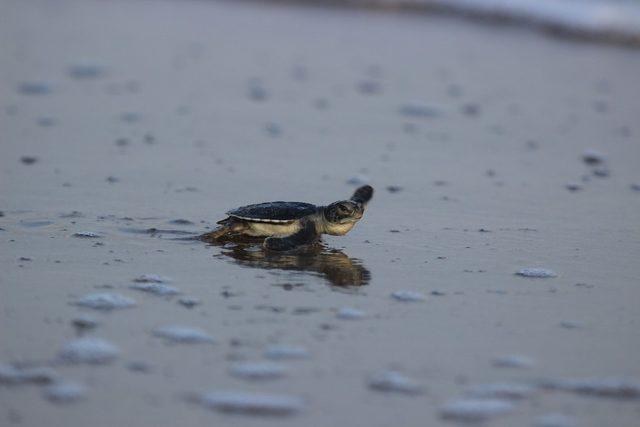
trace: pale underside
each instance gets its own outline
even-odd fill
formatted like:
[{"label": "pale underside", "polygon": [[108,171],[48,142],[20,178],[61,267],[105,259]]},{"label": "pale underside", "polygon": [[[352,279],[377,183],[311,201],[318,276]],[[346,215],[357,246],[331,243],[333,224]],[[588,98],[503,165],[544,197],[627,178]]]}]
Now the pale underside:
[{"label": "pale underside", "polygon": [[285,236],[293,234],[297,232],[301,229],[301,221],[305,219],[313,221],[319,234],[327,234],[340,236],[345,234],[352,229],[357,221],[351,221],[343,223],[329,223],[325,219],[318,215],[314,215],[300,219],[292,220],[276,220],[266,219],[246,218],[235,215],[231,217],[246,221],[248,229],[242,233],[253,237],[280,236]]},{"label": "pale underside", "polygon": [[300,220],[296,220],[288,222],[281,221],[269,222],[262,220],[247,219],[246,223],[249,228],[243,234],[256,237],[273,236],[286,236],[295,233],[301,229],[301,224]]}]

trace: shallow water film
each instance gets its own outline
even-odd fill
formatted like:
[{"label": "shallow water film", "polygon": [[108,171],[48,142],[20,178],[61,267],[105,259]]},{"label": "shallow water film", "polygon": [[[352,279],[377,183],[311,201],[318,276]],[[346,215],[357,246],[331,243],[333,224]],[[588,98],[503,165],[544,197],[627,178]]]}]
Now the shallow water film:
[{"label": "shallow water film", "polygon": [[[636,427],[640,418],[640,143],[640,51],[631,47],[549,37],[515,26],[481,24],[415,10],[371,10],[295,2],[67,0],[0,0],[0,427],[359,426],[537,426]],[[278,224],[303,230],[293,251],[272,251],[250,236],[203,241],[199,236],[214,232],[229,211],[244,205],[275,201],[305,202],[323,206],[354,198],[342,207],[353,217],[360,215],[368,194],[366,184],[376,189],[361,218],[346,235],[325,235],[314,241],[318,216],[293,225],[277,211],[254,227],[261,231]]]}]

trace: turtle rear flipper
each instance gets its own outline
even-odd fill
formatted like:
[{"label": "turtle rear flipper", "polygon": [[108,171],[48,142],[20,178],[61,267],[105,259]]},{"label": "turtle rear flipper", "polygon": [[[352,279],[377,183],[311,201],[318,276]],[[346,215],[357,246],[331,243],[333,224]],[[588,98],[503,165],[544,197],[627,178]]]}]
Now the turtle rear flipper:
[{"label": "turtle rear flipper", "polygon": [[372,187],[368,185],[360,187],[356,190],[351,198],[353,202],[364,204],[368,203],[371,199],[374,191]]},{"label": "turtle rear flipper", "polygon": [[308,220],[302,221],[302,228],[297,232],[288,236],[282,237],[269,237],[264,240],[264,248],[275,251],[287,251],[292,250],[298,247],[312,243],[318,239],[319,235],[313,222]]}]

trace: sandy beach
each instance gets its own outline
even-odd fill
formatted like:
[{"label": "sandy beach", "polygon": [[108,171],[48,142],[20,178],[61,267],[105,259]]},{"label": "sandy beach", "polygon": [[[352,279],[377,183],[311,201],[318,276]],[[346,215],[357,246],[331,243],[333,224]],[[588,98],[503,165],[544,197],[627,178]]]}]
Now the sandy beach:
[{"label": "sandy beach", "polygon": [[[445,426],[471,420],[498,426],[636,426],[640,415],[640,50],[553,38],[518,27],[484,25],[450,17],[274,3],[215,1],[1,1],[0,18],[0,426],[61,426]],[[232,207],[264,201],[287,200],[324,204],[348,197],[360,183],[370,183],[377,191],[363,218],[346,237],[326,236],[322,247],[284,255],[264,253],[258,245],[211,246],[191,238],[210,229]],[[515,273],[528,268],[553,277],[523,277]]]}]

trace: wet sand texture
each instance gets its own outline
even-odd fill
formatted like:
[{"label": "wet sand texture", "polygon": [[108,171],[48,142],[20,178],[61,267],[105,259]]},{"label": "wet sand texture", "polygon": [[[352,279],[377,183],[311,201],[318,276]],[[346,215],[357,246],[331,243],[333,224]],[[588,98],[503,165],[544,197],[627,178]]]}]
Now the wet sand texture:
[{"label": "wet sand texture", "polygon": [[[483,420],[493,426],[636,426],[639,418],[640,184],[640,55],[631,49],[553,39],[513,27],[490,27],[439,16],[385,13],[360,10],[222,1],[1,1],[0,7],[0,426],[299,426],[441,426]],[[252,243],[212,247],[192,239],[236,206],[274,200],[328,203],[347,196],[366,182],[378,190],[364,217],[346,237],[325,236],[324,245],[294,254],[270,255]]]}]

